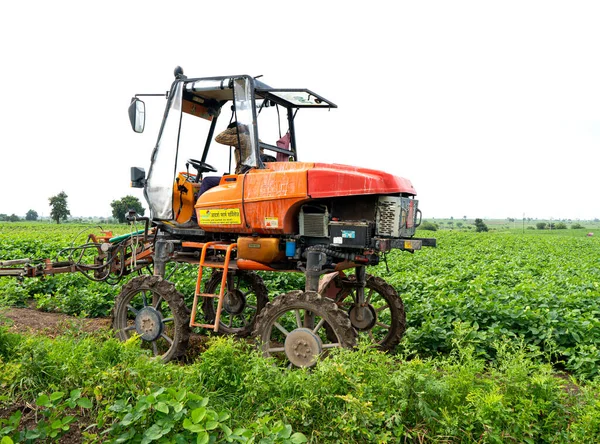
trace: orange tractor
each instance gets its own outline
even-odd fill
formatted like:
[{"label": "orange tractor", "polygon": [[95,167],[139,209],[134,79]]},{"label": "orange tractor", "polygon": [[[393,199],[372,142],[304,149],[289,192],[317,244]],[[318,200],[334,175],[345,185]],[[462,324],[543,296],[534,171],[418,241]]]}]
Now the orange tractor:
[{"label": "orange tractor", "polygon": [[[135,277],[124,286],[114,305],[114,327],[123,341],[136,334],[164,361],[183,355],[194,327],[243,336],[255,335],[265,356],[275,356],[290,366],[311,367],[329,348],[354,346],[360,333],[382,350],[392,350],[399,342],[406,326],[403,302],[394,288],[380,278],[366,274],[366,266],[376,265],[392,248],[413,252],[427,246],[435,246],[435,239],[414,238],[421,216],[415,190],[409,180],[379,171],[350,166],[298,161],[295,121],[299,110],[336,108],[335,104],[310,90],[273,88],[248,75],[189,79],[177,67],[147,176],[142,168],[131,168],[132,186],[142,188],[150,210],[148,219],[130,213],[131,222],[144,221],[145,227],[128,235],[90,240],[89,245],[98,252],[93,265],[83,265],[72,254],[66,262],[22,269],[25,275],[53,274],[47,270],[81,271],[98,280],[118,277],[152,266],[152,274]],[[305,287],[276,297],[269,303],[263,272],[301,272],[306,276]],[[191,310],[174,284],[177,276],[176,264],[189,263],[198,265],[197,282]],[[144,131],[145,104],[136,95],[129,106],[129,116],[134,132]],[[229,150],[214,143],[223,134],[229,135]],[[221,161],[223,174],[219,174],[210,163]],[[229,121],[221,124],[221,114],[231,110]],[[213,270],[209,278],[203,278],[206,267]],[[354,274],[346,275],[343,270],[354,270]]]}]

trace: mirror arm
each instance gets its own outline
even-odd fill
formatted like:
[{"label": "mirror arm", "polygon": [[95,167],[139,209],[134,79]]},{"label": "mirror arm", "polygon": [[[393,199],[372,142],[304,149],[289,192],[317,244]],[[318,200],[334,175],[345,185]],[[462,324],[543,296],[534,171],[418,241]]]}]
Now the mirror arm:
[{"label": "mirror arm", "polygon": [[167,91],[163,94],[135,94],[134,97],[161,97],[163,96],[168,99],[169,91]]}]

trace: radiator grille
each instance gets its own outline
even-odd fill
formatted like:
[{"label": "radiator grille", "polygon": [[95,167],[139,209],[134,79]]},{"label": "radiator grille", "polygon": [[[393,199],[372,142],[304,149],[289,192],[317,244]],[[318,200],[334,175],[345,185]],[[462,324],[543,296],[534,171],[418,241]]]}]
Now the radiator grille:
[{"label": "radiator grille", "polygon": [[395,237],[409,237],[415,234],[418,201],[411,198],[390,196],[380,196],[378,201],[376,223],[376,235],[380,236]]},{"label": "radiator grille", "polygon": [[396,230],[398,226],[398,207],[395,201],[380,201],[378,207],[377,230],[377,235],[388,236],[396,236]]},{"label": "radiator grille", "polygon": [[305,212],[303,207],[300,212],[299,223],[300,235],[314,237],[328,237],[328,231],[329,215],[327,210],[316,212],[307,212],[311,210]]}]

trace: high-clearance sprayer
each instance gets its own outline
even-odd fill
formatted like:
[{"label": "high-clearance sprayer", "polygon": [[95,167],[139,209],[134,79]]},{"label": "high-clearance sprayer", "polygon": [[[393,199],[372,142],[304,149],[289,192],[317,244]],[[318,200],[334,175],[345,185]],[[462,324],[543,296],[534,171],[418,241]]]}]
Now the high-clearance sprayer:
[{"label": "high-clearance sprayer", "polygon": [[[271,87],[248,75],[188,79],[178,67],[171,87],[166,96],[167,104],[148,172],[141,168],[132,168],[132,186],[142,188],[150,210],[149,219],[130,213],[127,218],[138,226],[130,234],[114,237],[109,233],[89,237],[86,244],[64,250],[65,260],[35,264],[25,260],[0,262],[0,275],[31,277],[78,271],[93,279],[114,282],[133,273],[141,274],[125,284],[114,305],[114,327],[123,341],[135,334],[164,361],[183,355],[193,328],[202,328],[242,336],[255,335],[265,355],[279,357],[290,366],[309,367],[316,363],[319,355],[334,347],[353,347],[360,331],[382,350],[390,350],[398,344],[406,327],[402,301],[395,289],[381,278],[368,275],[365,268],[379,263],[393,248],[413,252],[425,246],[435,246],[435,240],[413,237],[422,217],[411,181],[379,171],[359,167],[299,161],[296,127],[299,112],[315,112],[337,108],[334,103],[308,89]],[[270,272],[300,272],[306,276],[305,287],[274,298],[271,303],[262,276]],[[178,264],[186,263],[198,265],[195,293],[187,298],[177,290]],[[146,110],[139,94],[130,101],[129,116],[134,132],[144,131]],[[214,160],[224,165],[222,174],[208,162]],[[206,267],[213,271],[209,279],[203,278]],[[346,275],[343,270],[353,270],[354,274]]]}]

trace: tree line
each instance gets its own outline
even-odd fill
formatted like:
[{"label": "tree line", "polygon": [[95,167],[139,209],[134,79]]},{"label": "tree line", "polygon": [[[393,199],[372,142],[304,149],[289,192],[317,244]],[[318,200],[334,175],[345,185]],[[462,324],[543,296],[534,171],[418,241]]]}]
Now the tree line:
[{"label": "tree line", "polygon": [[[139,199],[130,195],[128,195],[120,199],[111,201],[112,217],[120,223],[126,223],[126,214],[133,209],[138,215],[144,216],[145,210]],[[48,198],[51,210],[50,215],[51,219],[58,224],[65,221],[71,214],[68,205],[68,196],[63,190],[56,195]],[[0,214],[0,221],[17,222],[23,220],[14,213],[10,215],[4,214]],[[28,221],[37,221],[39,218],[39,213],[31,208],[26,214],[24,220]]]}]

